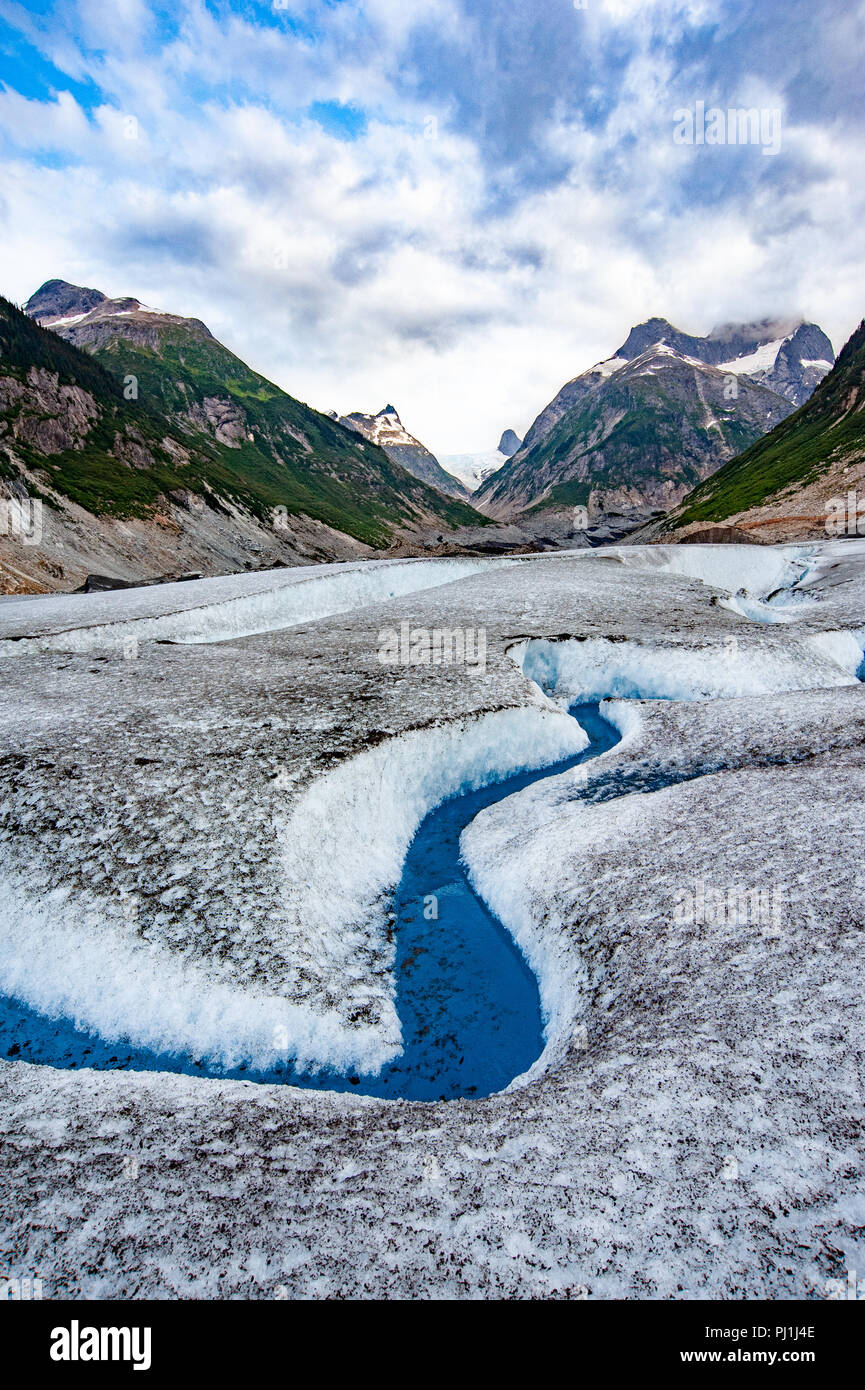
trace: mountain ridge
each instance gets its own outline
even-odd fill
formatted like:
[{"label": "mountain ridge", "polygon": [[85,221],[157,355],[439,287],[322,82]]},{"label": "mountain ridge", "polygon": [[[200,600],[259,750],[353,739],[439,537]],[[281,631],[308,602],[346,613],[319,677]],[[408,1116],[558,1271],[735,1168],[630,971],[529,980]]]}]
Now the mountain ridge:
[{"label": "mountain ridge", "polygon": [[[595,515],[667,511],[679,504],[692,488],[793,411],[830,369],[835,352],[820,327],[795,320],[763,320],[755,324],[722,324],[705,337],[682,333],[665,319],[655,318],[633,327],[615,354],[572,378],[538,415],[512,459],[477,489],[476,504],[493,517],[510,518],[539,507],[584,505]],[[670,388],[666,393],[637,382],[635,377],[653,375]]]},{"label": "mountain ridge", "polygon": [[467,502],[470,493],[461,480],[447,472],[432,452],[405,429],[395,407],[388,404],[374,415],[355,412],[339,417],[340,423],[360,434],[383,449],[387,455],[413,475],[445,494]]},{"label": "mountain ridge", "polygon": [[697,484],[794,409],[783,397],[745,378],[729,397],[727,374],[658,343],[633,360],[597,376],[578,400],[532,448],[522,450],[478,489],[477,501],[490,515],[506,518],[542,508],[585,506],[592,517],[633,512],[636,521],[645,521],[650,512],[671,510]]},{"label": "mountain ridge", "polygon": [[382,449],[300,402],[252,370],[216,339],[201,321],[151,310],[132,299],[110,300],[96,290],[49,280],[28,302],[29,314],[0,299],[0,490],[8,496],[29,495],[45,502],[46,535],[42,551],[3,536],[0,551],[8,574],[47,588],[68,587],[89,566],[122,579],[147,579],[174,566],[169,535],[184,566],[213,572],[333,558],[353,558],[403,542],[420,528],[485,524],[473,509],[430,488],[387,457]]},{"label": "mountain ridge", "polygon": [[[722,524],[769,541],[859,532],[858,506],[865,512],[865,493],[859,494],[865,482],[865,319],[843,347],[833,367],[803,406],[696,488],[672,514],[654,528],[656,539],[672,533],[681,539],[707,526]],[[865,514],[861,531],[865,535]]]},{"label": "mountain ridge", "polygon": [[[728,324],[717,327],[704,337],[684,333],[665,319],[656,317],[632,327],[624,343],[607,359],[595,364],[567,382],[539,414],[526,434],[522,448],[531,448],[593,385],[657,343],[663,343],[688,357],[732,371],[736,363],[740,365],[761,348],[775,347],[777,353],[770,364],[755,367],[757,383],[778,391],[798,407],[821,380],[820,369],[809,365],[818,361],[826,361],[824,376],[835,360],[831,342],[818,326],[798,320],[764,320],[751,324]],[[774,382],[770,379],[777,365],[777,356],[785,345],[790,345]],[[809,364],[797,379],[792,363],[798,360]],[[806,349],[815,355],[799,359],[796,354]]]}]

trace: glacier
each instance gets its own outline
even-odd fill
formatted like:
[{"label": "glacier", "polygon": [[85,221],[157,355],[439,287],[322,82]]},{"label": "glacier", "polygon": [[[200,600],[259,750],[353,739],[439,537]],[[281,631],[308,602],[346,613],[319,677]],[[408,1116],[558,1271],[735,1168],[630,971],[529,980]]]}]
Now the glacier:
[{"label": "glacier", "polygon": [[[9,1265],[43,1278],[48,1297],[489,1297],[822,1298],[839,1262],[862,1266],[863,895],[865,555],[858,541],[807,547],[625,547],[483,562],[400,589],[385,578],[301,598],[301,591],[365,567],[241,576],[123,593],[0,603],[3,668],[0,775],[1,987],[94,1027],[231,1058],[272,1055],[275,1018],[303,1059],[377,1068],[399,1048],[387,900],[420,817],[454,792],[529,765],[546,767],[583,744],[566,707],[594,697],[623,737],[593,762],[545,778],[481,811],[462,833],[461,851],[473,884],[519,944],[540,982],[547,1046],[529,1071],[487,1098],[426,1103],[155,1071],[71,1069],[0,1057],[0,1120],[6,1140],[0,1190]],[[377,660],[378,632],[406,621],[417,627],[481,627],[487,632],[487,669],[471,679],[457,666],[385,667]],[[697,884],[728,893],[783,891],[784,917],[777,935],[740,920],[680,921],[674,903]],[[774,624],[729,604],[742,590],[757,604],[792,603],[794,619]],[[159,622],[136,636],[137,660],[123,657],[131,627]]]}]

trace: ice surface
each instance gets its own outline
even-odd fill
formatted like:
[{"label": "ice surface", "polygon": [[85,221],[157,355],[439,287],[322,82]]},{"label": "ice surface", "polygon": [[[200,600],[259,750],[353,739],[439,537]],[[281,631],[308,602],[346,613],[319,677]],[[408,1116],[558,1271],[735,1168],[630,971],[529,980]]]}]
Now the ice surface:
[{"label": "ice surface", "polygon": [[[862,660],[862,646],[848,634],[831,634],[775,651],[757,666],[740,652],[737,642],[713,648],[662,647],[594,638],[576,642],[535,640],[516,645],[511,654],[543,691],[566,706],[576,701],[606,700],[602,711],[623,733],[622,750],[638,742],[644,725],[638,708],[620,703],[621,699],[699,701],[857,684],[855,672]],[[578,1009],[579,992],[587,983],[583,963],[562,954],[546,925],[539,934],[524,904],[525,860],[513,855],[514,825],[522,825],[526,837],[536,836],[552,789],[540,785],[509,799],[506,816],[493,809],[480,815],[464,832],[461,843],[475,888],[516,939],[539,979],[549,1046],[531,1074],[549,1064],[551,1051]],[[628,797],[622,805],[572,811],[568,836],[609,840],[611,824],[626,841],[631,817],[641,814],[640,802]],[[604,774],[604,758],[583,770],[593,780]],[[565,785],[573,778],[565,773],[558,781]]]},{"label": "ice surface", "polygon": [[[117,907],[57,893],[36,904],[24,878],[7,873],[0,898],[0,990],[53,1017],[69,1016],[79,1027],[161,1052],[181,1052],[235,1066],[240,1061],[263,1070],[287,1056],[297,1059],[299,1068],[326,1067],[374,1072],[399,1051],[400,1037],[391,976],[369,981],[368,995],[380,994],[380,1021],[374,1026],[348,1026],[338,1016],[247,987],[131,935]],[[385,907],[398,881],[407,847],[426,812],[459,791],[480,787],[525,768],[537,768],[582,751],[589,741],[576,722],[554,708],[505,710],[472,720],[405,734],[358,755],[315,783],[297,802],[281,833],[286,914],[281,930],[300,933],[324,975],[339,978],[356,974],[355,958],[373,936],[387,960]]]},{"label": "ice surface", "polygon": [[[350,958],[363,936],[383,934],[383,909],[399,878],[407,848],[424,815],[450,796],[482,786],[523,769],[538,768],[582,751],[589,739],[575,721],[557,710],[539,708],[503,711],[471,721],[405,734],[358,755],[315,783],[296,803],[281,836],[284,847],[283,864],[296,930],[316,944],[317,958],[329,960],[337,970],[350,969]],[[391,996],[383,1043],[391,1056],[399,1043],[400,1031]]]},{"label": "ice surface", "polygon": [[[14,599],[0,608],[0,639],[20,639],[43,635],[43,649],[72,651],[117,648],[130,639],[184,642],[215,642],[292,626],[461,579],[508,560],[447,560],[346,562],[174,583],[87,595],[40,596],[34,600]],[[14,654],[15,645],[6,645],[4,655]]]},{"label": "ice surface", "polygon": [[515,649],[514,655],[521,660],[524,672],[550,694],[566,702],[626,698],[680,700],[727,698],[791,690],[855,684],[855,667],[850,671],[850,652],[844,647],[845,665],[837,664],[831,643],[820,648],[812,641],[766,651],[758,664],[734,637],[713,647],[663,646],[590,638],[583,641],[530,641]]},{"label": "ice surface", "polygon": [[865,654],[865,627],[856,631],[833,631],[817,634],[806,638],[807,643],[823,657],[832,662],[852,676],[858,676]]},{"label": "ice surface", "polygon": [[438,455],[438,461],[445,470],[465,484],[470,491],[475,491],[485,479],[509,462],[509,457],[496,449],[473,453],[454,455]]},{"label": "ice surface", "polygon": [[[147,645],[136,663],[27,648],[3,666],[0,778],[4,969],[62,1007],[96,1009],[107,1026],[140,1025],[197,1043],[266,1045],[270,999],[297,1012],[290,1026],[311,1029],[311,1048],[379,1055],[393,1040],[385,1019],[392,990],[381,911],[394,864],[418,814],[461,773],[487,776],[493,758],[538,756],[538,718],[553,755],[564,716],[542,700],[512,658],[526,658],[558,702],[609,679],[664,698],[606,704],[623,742],[584,770],[551,777],[481,813],[462,838],[474,879],[526,946],[542,981],[550,1042],[538,1067],[516,1087],[483,1100],[424,1105],[172,1075],[74,1071],[0,1060],[0,1187],[7,1268],[45,1279],[46,1297],[491,1297],[819,1298],[845,1268],[863,1269],[865,1009],[862,976],[865,689],[854,678],[864,648],[865,562],[860,542],[820,544],[796,625],[754,622],[711,599],[747,592],[763,602],[790,580],[790,548],[747,547],[715,561],[712,549],[675,547],[676,563],[599,552],[531,558],[300,627],[216,645]],[[488,633],[488,666],[482,678],[451,668],[382,669],[374,658],[381,621],[482,626]],[[747,921],[676,922],[674,895],[699,880],[721,889],[786,889],[780,936]],[[84,623],[203,605],[180,584],[176,598],[150,590],[114,605],[96,594]],[[17,605],[15,635],[56,633],[40,601]],[[218,584],[221,598],[248,596],[289,580],[250,575]],[[138,926],[125,922],[110,893],[128,888],[142,905]],[[289,915],[302,899],[319,935],[307,941]],[[343,846],[364,890],[352,904]],[[356,808],[337,829],[341,790]],[[504,739],[498,716],[522,717]],[[476,740],[458,753],[454,729]]]},{"label": "ice surface", "polygon": [[817,568],[820,557],[818,545],[785,546],[691,545],[683,544],[675,546],[617,548],[611,553],[621,564],[664,569],[667,573],[680,575],[699,580],[707,586],[734,594],[743,588],[751,596],[764,597],[803,581]]},{"label": "ice surface", "polygon": [[825,547],[815,543],[808,545],[759,547],[728,545],[617,548],[613,554],[622,564],[644,566],[696,579],[708,587],[727,592],[727,596],[719,599],[720,604],[732,612],[751,621],[769,624],[786,624],[807,616],[807,606],[816,601],[808,587],[830,560]]},{"label": "ice surface", "polygon": [[[109,903],[52,892],[37,902],[25,874],[12,875],[7,868],[2,877],[0,920],[0,990],[52,1018],[69,1018],[82,1029],[159,1052],[188,1054],[232,1067],[243,1061],[263,1069],[284,1059],[286,1037],[301,1069],[316,1065],[344,1068],[355,1061],[375,1067],[384,1055],[379,1029],[359,1027],[347,1030],[339,1019],[252,988],[240,989],[215,970],[185,962],[181,955],[144,942],[130,932],[120,912]],[[34,954],[33,941],[39,941],[39,952]]]}]

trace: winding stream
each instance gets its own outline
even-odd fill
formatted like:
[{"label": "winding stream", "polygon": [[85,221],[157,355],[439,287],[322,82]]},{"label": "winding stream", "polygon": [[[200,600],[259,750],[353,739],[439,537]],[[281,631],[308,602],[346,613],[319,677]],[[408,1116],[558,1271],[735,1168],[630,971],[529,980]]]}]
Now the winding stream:
[{"label": "winding stream", "polygon": [[183,1055],[158,1053],[79,1030],[69,1019],[52,1019],[7,996],[0,996],[0,1056],[66,1068],[155,1070],[268,1083],[287,1083],[316,1090],[351,1091],[379,1097],[432,1101],[485,1096],[502,1089],[534,1063],[544,1049],[543,1022],[537,981],[509,932],[471,888],[459,854],[461,830],[484,808],[544,778],[561,773],[612,748],[621,736],[593,704],[575,704],[570,710],[591,739],[580,755],[453,797],[426,815],[408,851],[393,904],[396,953],[397,1007],[403,1029],[404,1051],[375,1078],[323,1071],[297,1074],[290,1062],[264,1072],[241,1067],[229,1070]]},{"label": "winding stream", "polygon": [[[0,995],[0,1056],[65,1068],[150,1070],[269,1083],[287,1083],[308,1089],[355,1092],[371,1096],[426,1101],[485,1096],[501,1090],[531,1067],[545,1048],[538,982],[508,931],[470,887],[460,856],[460,834],[481,810],[543,779],[557,775],[611,749],[621,738],[618,732],[600,713],[599,697],[593,703],[574,703],[569,710],[589,736],[590,745],[579,755],[454,796],[426,815],[409,847],[391,909],[395,943],[396,1004],[403,1032],[404,1051],[376,1076],[320,1071],[298,1072],[290,1060],[264,1071],[241,1066],[230,1069],[188,1054],[159,1052],[78,1029],[70,1018],[51,1018],[8,996]],[[647,791],[715,769],[706,767],[690,773],[615,774],[593,788],[592,799],[604,800],[634,791]],[[612,680],[607,669],[598,688],[614,698],[690,698],[666,689],[639,689],[632,679]],[[739,609],[744,617],[767,622],[766,609],[810,572],[806,564],[756,612]],[[530,673],[546,688],[543,661]],[[865,680],[865,657],[855,675]]]},{"label": "winding stream", "polygon": [[[507,929],[473,891],[460,858],[460,833],[481,810],[545,778],[553,777],[611,749],[621,738],[595,702],[571,704],[569,712],[589,735],[590,745],[579,755],[454,796],[426,815],[408,849],[392,906],[395,951],[396,1003],[405,1043],[402,1053],[375,1077],[326,1071],[298,1072],[290,1061],[262,1072],[242,1066],[229,1069],[183,1053],[160,1053],[79,1029],[70,1018],[50,1018],[16,999],[0,994],[0,1056],[65,1068],[152,1070],[266,1083],[288,1083],[309,1089],[356,1092],[377,1097],[432,1101],[485,1096],[501,1090],[532,1066],[544,1049],[543,1021],[537,980]],[[741,591],[721,602],[744,617],[757,622],[789,622],[795,614],[792,604],[813,601],[800,587],[820,565],[817,553],[805,551],[790,567],[786,581],[766,598]],[[697,773],[664,776],[656,771],[645,777],[616,774],[594,790],[593,799],[607,799],[634,791],[647,791]],[[601,688],[614,697],[671,698],[669,690],[640,691],[629,678],[619,689],[606,670]],[[539,668],[535,677],[545,687],[544,670]],[[865,680],[865,657],[856,674]]]}]

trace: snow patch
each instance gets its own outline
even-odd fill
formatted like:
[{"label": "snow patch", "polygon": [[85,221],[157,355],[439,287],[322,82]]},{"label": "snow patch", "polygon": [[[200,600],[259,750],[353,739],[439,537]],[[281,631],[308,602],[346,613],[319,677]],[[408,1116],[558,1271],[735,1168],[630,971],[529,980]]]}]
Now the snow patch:
[{"label": "snow patch", "polygon": [[770,370],[774,367],[780,349],[793,335],[791,334],[762,345],[749,354],[741,356],[735,359],[719,364],[717,370],[724,372],[732,372],[736,374],[749,374]]},{"label": "snow patch", "polygon": [[622,367],[628,365],[628,359],[620,357],[614,357],[596,364],[592,367],[587,375],[592,375],[599,374],[605,378],[610,376]]}]

